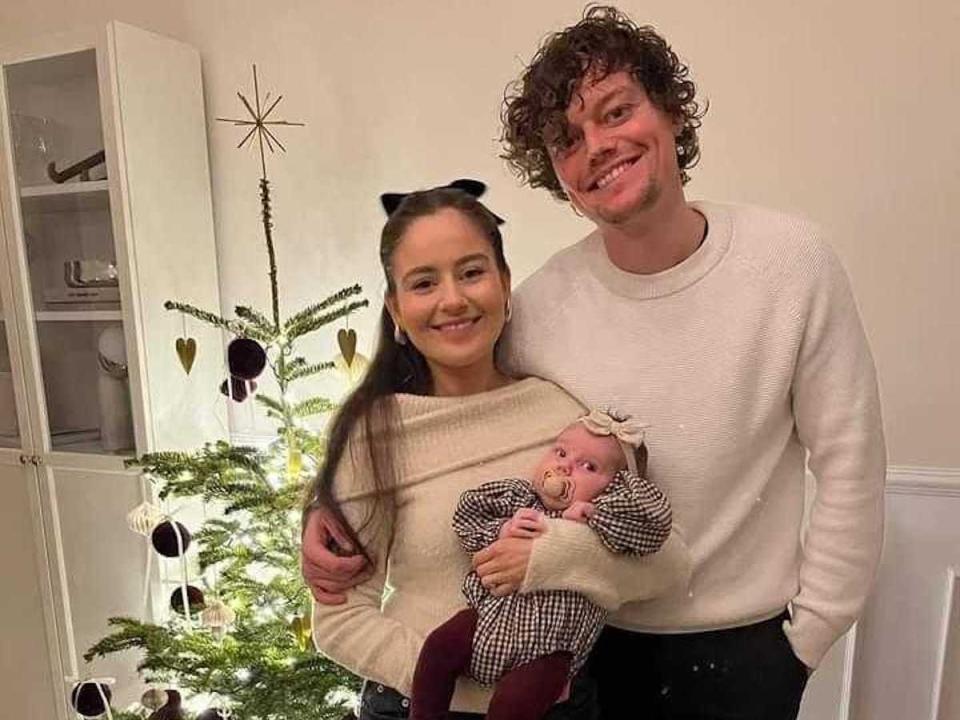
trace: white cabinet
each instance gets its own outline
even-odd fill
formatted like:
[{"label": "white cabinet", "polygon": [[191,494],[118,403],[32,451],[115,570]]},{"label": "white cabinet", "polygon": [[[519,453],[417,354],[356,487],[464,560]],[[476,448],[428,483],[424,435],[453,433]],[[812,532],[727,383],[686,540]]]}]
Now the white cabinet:
[{"label": "white cabinet", "polygon": [[[107,631],[107,616],[144,614],[146,541],[126,529],[125,514],[145,496],[137,473],[124,469],[124,458],[151,450],[191,448],[227,434],[225,408],[217,390],[225,371],[220,333],[163,309],[164,300],[177,300],[220,311],[199,56],[187,45],[116,22],[104,29],[63,35],[0,49],[0,417],[0,551],[5,572],[0,687],[8,717],[67,718],[66,694],[73,675],[104,674],[125,676],[119,685],[134,693],[139,686],[129,678],[134,658],[117,658],[89,668],[79,656]],[[102,151],[105,160],[81,175],[54,183],[48,165],[57,173]],[[193,337],[199,350],[189,375],[174,350],[178,337]]]}]

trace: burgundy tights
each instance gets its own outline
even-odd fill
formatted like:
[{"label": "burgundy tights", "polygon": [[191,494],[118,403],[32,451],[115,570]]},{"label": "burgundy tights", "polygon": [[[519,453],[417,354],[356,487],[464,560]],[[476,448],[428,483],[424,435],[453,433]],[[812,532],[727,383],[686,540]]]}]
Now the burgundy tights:
[{"label": "burgundy tights", "polygon": [[[446,720],[457,678],[468,670],[471,658],[473,637],[478,619],[476,610],[470,608],[460,612],[432,632],[427,638],[420,654],[413,680],[410,720]],[[568,652],[556,652],[511,669],[498,680],[486,716],[487,720],[540,720],[559,698],[566,685],[573,656]]]}]

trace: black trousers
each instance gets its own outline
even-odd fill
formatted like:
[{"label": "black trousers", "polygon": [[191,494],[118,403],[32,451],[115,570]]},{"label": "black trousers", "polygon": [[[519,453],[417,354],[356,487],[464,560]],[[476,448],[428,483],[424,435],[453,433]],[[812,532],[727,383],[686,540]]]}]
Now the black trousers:
[{"label": "black trousers", "polygon": [[[389,687],[368,681],[363,684],[358,720],[403,720],[409,717],[409,700],[399,692]],[[596,702],[593,682],[584,672],[573,679],[569,700],[557,704],[544,716],[544,720],[599,720],[599,711]],[[450,720],[481,720],[484,716],[477,714],[452,712],[449,716]]]},{"label": "black trousers", "polygon": [[604,629],[590,657],[587,668],[596,685],[602,720],[625,720],[636,718],[647,720],[795,720],[807,678],[807,669],[794,654],[782,629],[782,623],[788,617],[786,612],[778,617],[756,624],[733,629],[695,633],[662,635],[631,632],[610,627]]}]

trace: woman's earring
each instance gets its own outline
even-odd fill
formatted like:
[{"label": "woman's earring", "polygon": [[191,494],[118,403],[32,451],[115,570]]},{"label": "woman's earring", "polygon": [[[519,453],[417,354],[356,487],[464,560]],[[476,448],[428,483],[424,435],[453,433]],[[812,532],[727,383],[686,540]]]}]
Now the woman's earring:
[{"label": "woman's earring", "polygon": [[395,342],[399,345],[407,345],[407,340],[406,336],[402,330],[399,326],[395,324],[394,331],[394,338]]},{"label": "woman's earring", "polygon": [[505,323],[511,322],[512,314],[512,307],[511,298],[508,297],[506,301],[505,310]]}]

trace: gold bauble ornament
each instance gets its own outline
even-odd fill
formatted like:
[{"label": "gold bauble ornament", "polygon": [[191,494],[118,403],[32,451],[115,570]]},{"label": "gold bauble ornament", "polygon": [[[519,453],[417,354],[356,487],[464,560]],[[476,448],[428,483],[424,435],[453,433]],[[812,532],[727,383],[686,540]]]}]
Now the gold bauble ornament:
[{"label": "gold bauble ornament", "polygon": [[155,710],[165,705],[168,701],[168,694],[165,690],[158,688],[149,688],[142,696],[140,702],[142,706],[150,710]]}]

